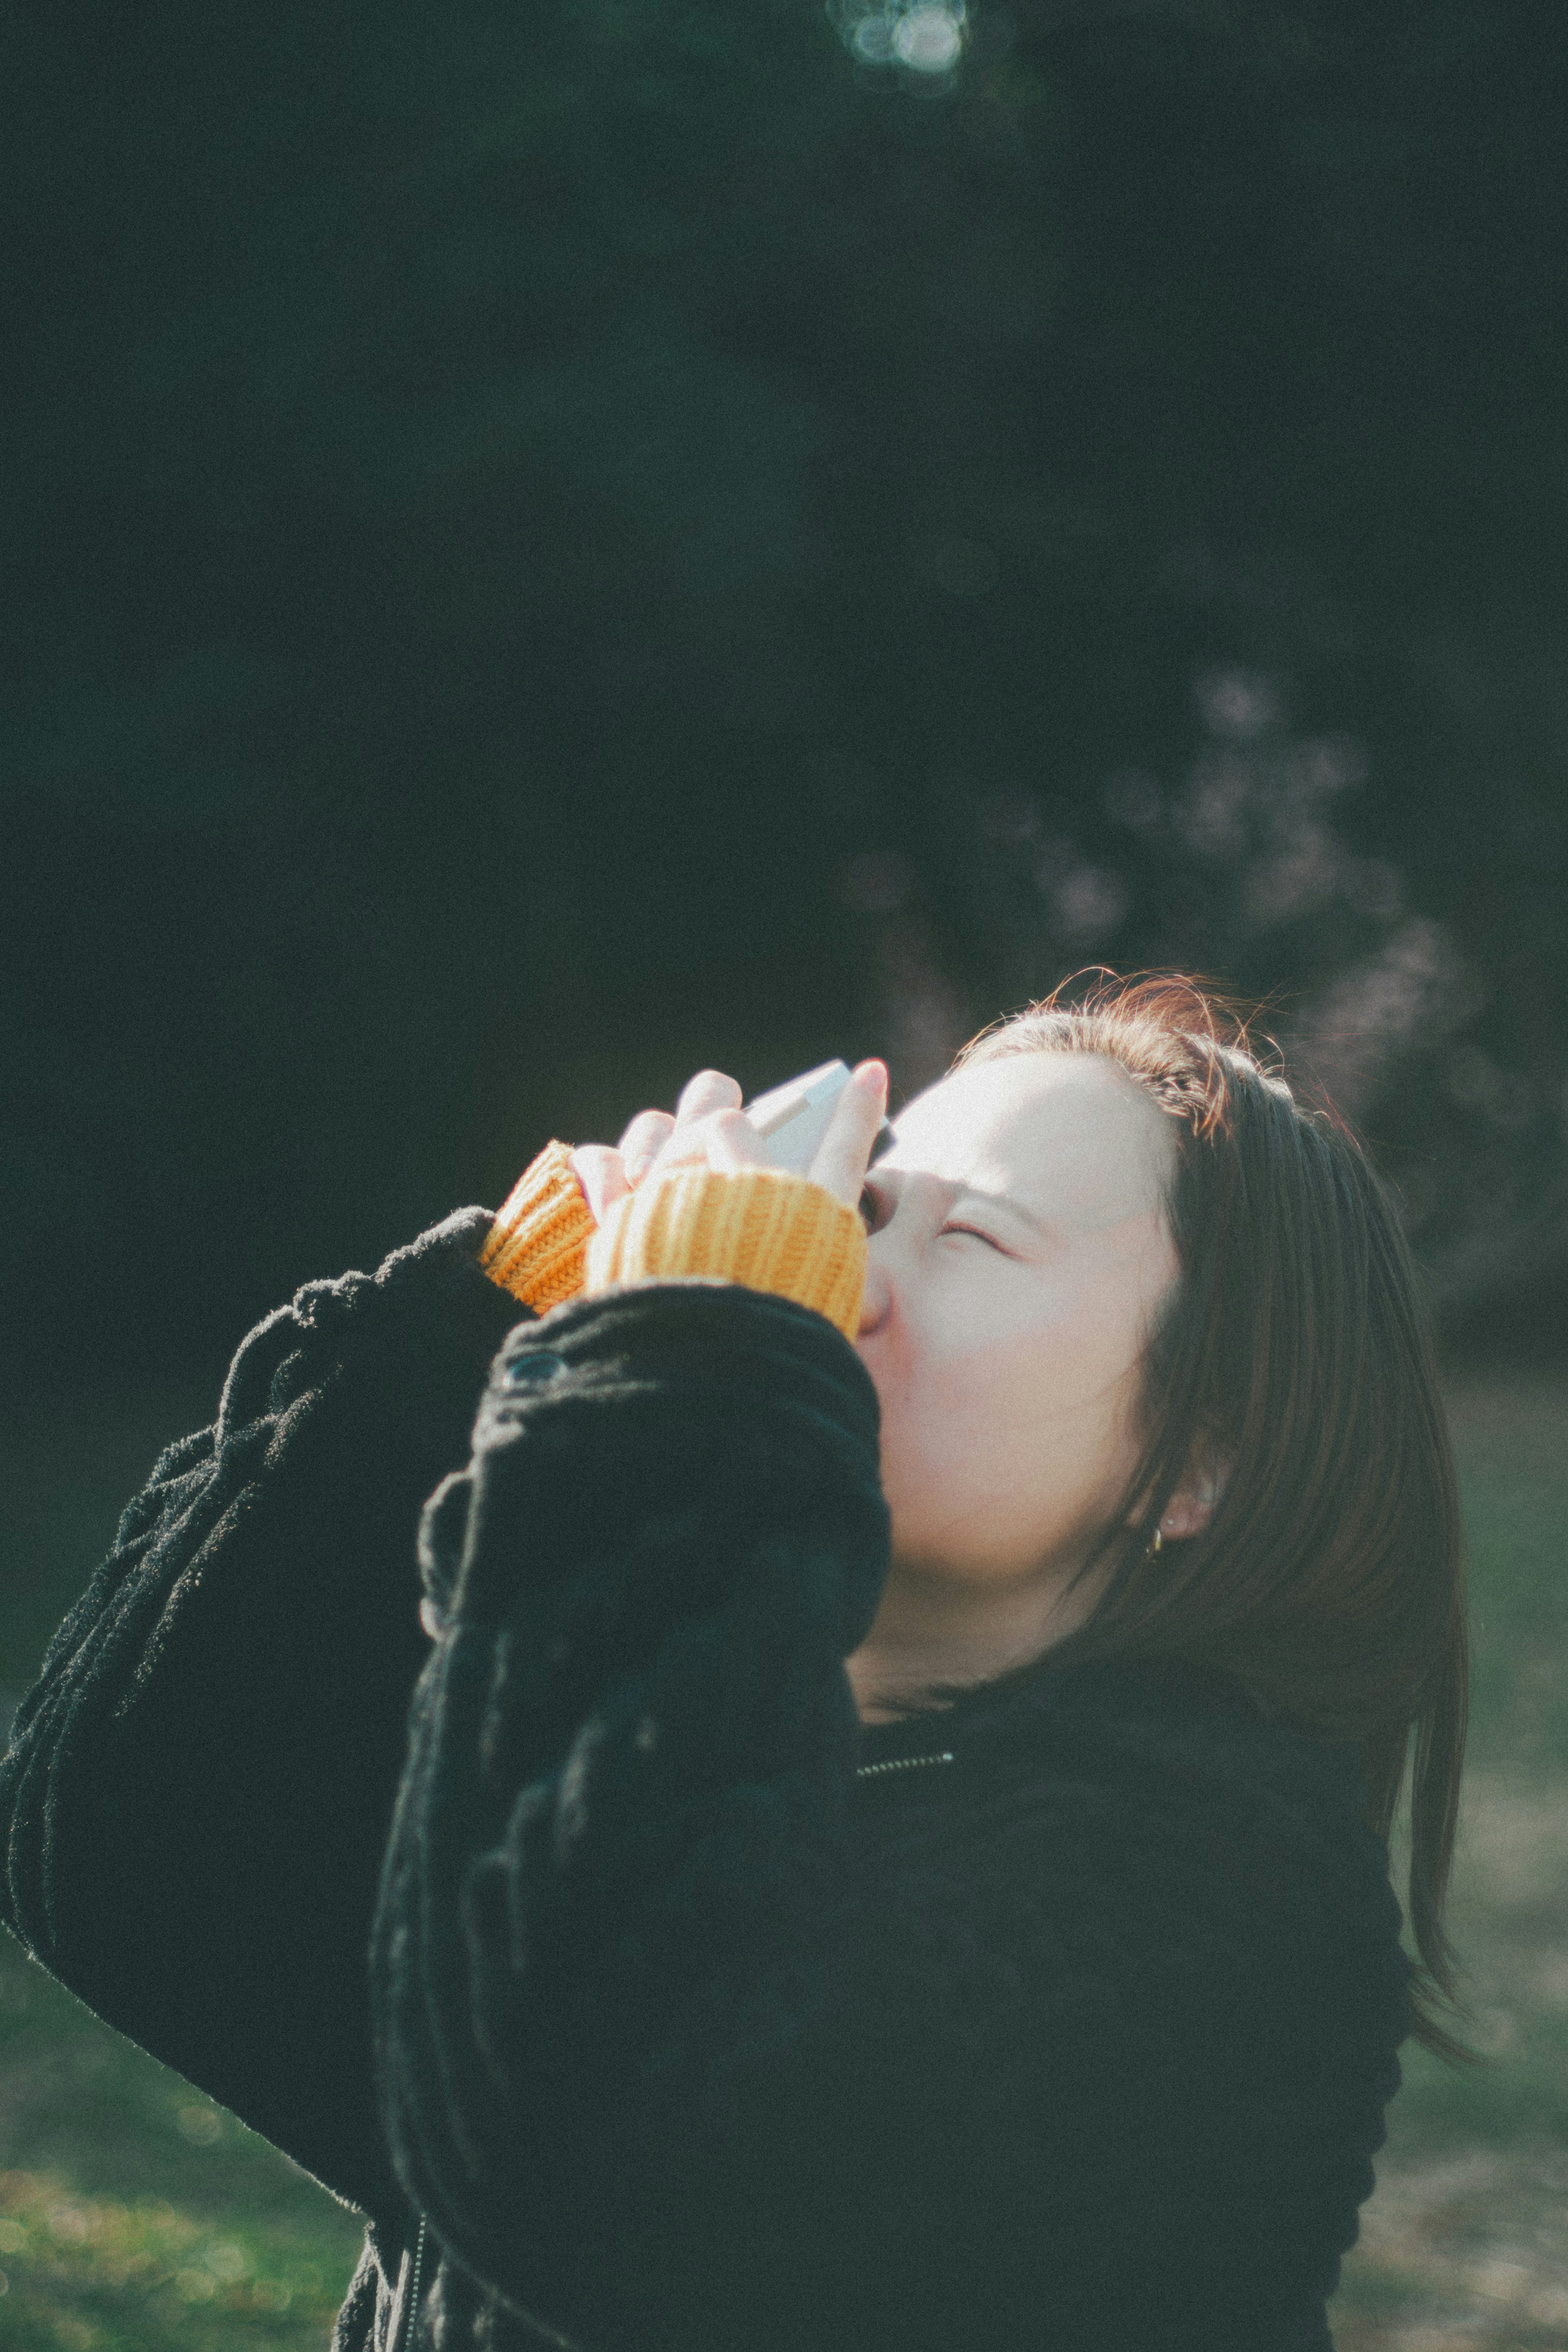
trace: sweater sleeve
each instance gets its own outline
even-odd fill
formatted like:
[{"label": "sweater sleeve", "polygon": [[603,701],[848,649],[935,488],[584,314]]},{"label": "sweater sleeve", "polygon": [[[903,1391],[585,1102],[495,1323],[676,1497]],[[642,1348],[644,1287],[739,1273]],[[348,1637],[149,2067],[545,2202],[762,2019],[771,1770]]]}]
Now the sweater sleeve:
[{"label": "sweater sleeve", "polygon": [[371,1988],[382,2109],[401,2182],[461,2272],[580,2352],[757,2351],[925,2352],[1041,2342],[1079,2352],[1282,2352],[1291,2318],[1321,2307],[1366,2191],[1404,2023],[1397,1913],[1374,1840],[1303,1829],[1256,1757],[1241,1759],[1234,1818],[1193,1794],[1190,1759],[1138,1753],[1096,1770],[1072,1745],[952,1807],[874,1809],[901,1776],[857,1784],[858,1726],[842,1662],[869,1630],[888,1568],[874,1393],[854,1352],[817,1314],[744,1287],[653,1284],[580,1299],[508,1341],[479,1414],[473,1459],[426,1507],[421,1555],[438,1637],[421,1680],[371,1944]]},{"label": "sweater sleeve", "polygon": [[489,1279],[540,1316],[574,1297],[582,1289],[587,1245],[596,1227],[570,1163],[570,1147],[553,1139],[526,1169],[497,1212],[480,1250],[478,1263]]},{"label": "sweater sleeve", "polygon": [[585,1287],[591,1296],[616,1285],[695,1277],[723,1280],[793,1300],[818,1312],[852,1340],[858,1328],[867,1256],[865,1228],[859,1214],[811,1180],[779,1170],[752,1168],[731,1171],[681,1167],[653,1178],[618,1202],[586,1249]]},{"label": "sweater sleeve", "polygon": [[580,1295],[638,1282],[701,1279],[726,1281],[789,1298],[821,1313],[852,1339],[856,1332],[865,1274],[866,1236],[860,1216],[810,1180],[769,1168],[724,1171],[682,1167],[653,1178],[618,1202],[597,1229],[572,1169],[569,1147],[554,1139],[530,1163],[497,1213],[479,1255],[484,1273],[538,1315]]},{"label": "sweater sleeve", "polygon": [[[476,1428],[474,1458],[426,1507],[421,1559],[439,1633],[413,1704],[409,1754],[378,1905],[371,1971],[384,2116],[404,2185],[464,2264],[558,2328],[614,2316],[617,2280],[636,2294],[647,2157],[691,2095],[691,2072],[793,2035],[819,1997],[802,1966],[801,1929],[842,1882],[859,1722],[842,1662],[869,1629],[888,1569],[888,1521],[878,1476],[876,1394],[856,1354],[821,1316],[738,1285],[643,1284],[571,1303],[512,1341],[497,1368]],[[679,2341],[655,2326],[636,2342]]]},{"label": "sweater sleeve", "polygon": [[372,2092],[365,1961],[377,1874],[406,1740],[408,1702],[424,1657],[415,1542],[421,1505],[440,1475],[465,1456],[489,1359],[523,1310],[481,1276],[476,1262],[490,1216],[470,1209],[391,1257],[378,1274],[310,1284],[248,1336],[234,1360],[214,1426],[171,1446],[124,1515],[113,1549],[51,1642],[0,1768],[0,1822],[7,1832],[0,1916],[34,1957],[109,2022],[207,2091],[350,2202],[371,2204],[390,2190]]}]

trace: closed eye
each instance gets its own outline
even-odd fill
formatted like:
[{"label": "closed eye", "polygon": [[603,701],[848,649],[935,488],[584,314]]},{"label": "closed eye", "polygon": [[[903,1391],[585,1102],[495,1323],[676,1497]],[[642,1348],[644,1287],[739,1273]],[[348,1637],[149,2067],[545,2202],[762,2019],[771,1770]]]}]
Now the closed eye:
[{"label": "closed eye", "polygon": [[[859,1213],[870,1234],[876,1233],[888,1223],[894,1212],[894,1202],[890,1200],[885,1188],[869,1181],[862,1186],[858,1203]],[[988,1232],[960,1222],[953,1221],[943,1224],[938,1230],[939,1236],[949,1234],[978,1240],[996,1254],[1011,1257],[1015,1255]]]}]

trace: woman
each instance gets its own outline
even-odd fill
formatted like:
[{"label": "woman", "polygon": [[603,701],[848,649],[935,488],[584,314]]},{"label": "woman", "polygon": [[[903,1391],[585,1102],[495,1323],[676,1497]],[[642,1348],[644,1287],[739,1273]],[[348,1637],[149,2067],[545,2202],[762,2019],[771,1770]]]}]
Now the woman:
[{"label": "woman", "polygon": [[[240,1349],[214,1428],[170,1451],[47,1657],[5,1764],[12,1928],[98,2011],[200,2084],[370,2216],[366,2251],[338,2325],[339,2352],[564,2343],[588,2352],[1075,2352],[1103,2347],[1318,2352],[1408,2033],[1456,2055],[1438,2017],[1451,1985],[1440,1920],[1462,1756],[1467,1659],[1453,1475],[1416,1284],[1385,1192],[1343,1127],[1299,1107],[1223,1009],[1188,982],[1155,980],[1035,1007],[982,1036],[904,1116],[872,1169],[885,1074],[862,1066],[807,1180],[769,1170],[731,1082],[709,1072],[607,1149],[549,1147],[497,1218],[465,1212],[367,1277],[308,1286]],[[1411,1963],[1402,1951],[1385,1840],[1412,1739]],[[412,1530],[425,1494],[419,1541],[423,1671],[413,1651]]]}]

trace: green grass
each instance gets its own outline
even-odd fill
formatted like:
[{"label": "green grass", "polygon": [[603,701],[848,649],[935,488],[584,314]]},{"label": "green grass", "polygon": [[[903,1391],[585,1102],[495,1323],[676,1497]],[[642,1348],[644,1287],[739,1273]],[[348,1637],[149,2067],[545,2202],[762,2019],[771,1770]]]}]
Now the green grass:
[{"label": "green grass", "polygon": [[[1340,2352],[1562,2352],[1568,2344],[1568,1380],[1532,1375],[1460,1384],[1450,1393],[1470,1532],[1476,1659],[1475,1728],[1450,1921],[1490,2068],[1458,2076],[1409,2046],[1378,2179],[1333,2315]],[[217,2352],[220,2346],[296,2352],[323,2346],[359,2251],[361,2224],[279,2153],[96,2019],[0,1934],[0,2340],[13,2352]],[[13,1585],[0,1599],[0,1686],[25,1687],[47,1638],[106,1548],[117,1514],[166,1440],[208,1417],[209,1397],[83,1395],[13,1420],[0,1443],[0,1540]]]},{"label": "green grass", "polygon": [[324,2344],[359,2251],[363,2226],[288,2159],[94,2016],[0,1934],[0,2341],[12,2352],[214,2352],[231,2345],[292,2352]]}]

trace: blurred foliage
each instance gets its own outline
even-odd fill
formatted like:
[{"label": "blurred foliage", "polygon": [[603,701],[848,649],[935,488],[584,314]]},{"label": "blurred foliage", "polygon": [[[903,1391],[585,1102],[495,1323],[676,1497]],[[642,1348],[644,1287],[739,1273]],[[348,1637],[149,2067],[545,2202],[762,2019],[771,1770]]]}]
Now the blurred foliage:
[{"label": "blurred foliage", "polygon": [[1563,670],[1567,21],[1543,0],[976,0],[950,71],[898,63],[900,6],[823,9],[813,0],[579,0],[541,12],[481,0],[281,0],[272,7],[25,0],[0,96],[9,266],[3,571],[12,633],[0,679],[0,1276],[33,1365],[90,1318],[99,1351],[217,1343],[303,1276],[371,1257],[460,1199],[492,1198],[547,1133],[602,1134],[709,1060],[757,1086],[824,1053],[891,1047],[902,1083],[919,1084],[960,1034],[1086,960],[1189,961],[1261,992],[1387,1144],[1451,1311],[1499,1315],[1562,1270],[1567,964]]},{"label": "blurred foliage", "polygon": [[[162,2198],[81,2198],[58,2175],[15,2170],[0,2174],[0,2260],[4,2260],[5,2341],[18,2352],[223,2352],[235,2346],[254,2346],[257,2352],[299,2352],[324,2343],[341,2301],[362,2234],[346,2214],[338,2227],[312,2197],[301,2224],[292,2229],[256,2219],[237,2199],[235,2210],[203,2221]],[[6,1994],[33,1996],[36,1983],[3,1962]],[[265,2175],[278,2170],[276,2153],[258,2144],[255,2168]],[[206,2107],[186,2105],[189,2117],[210,2116],[222,2131],[225,2119]],[[78,2027],[77,2059],[86,2057]]]}]

